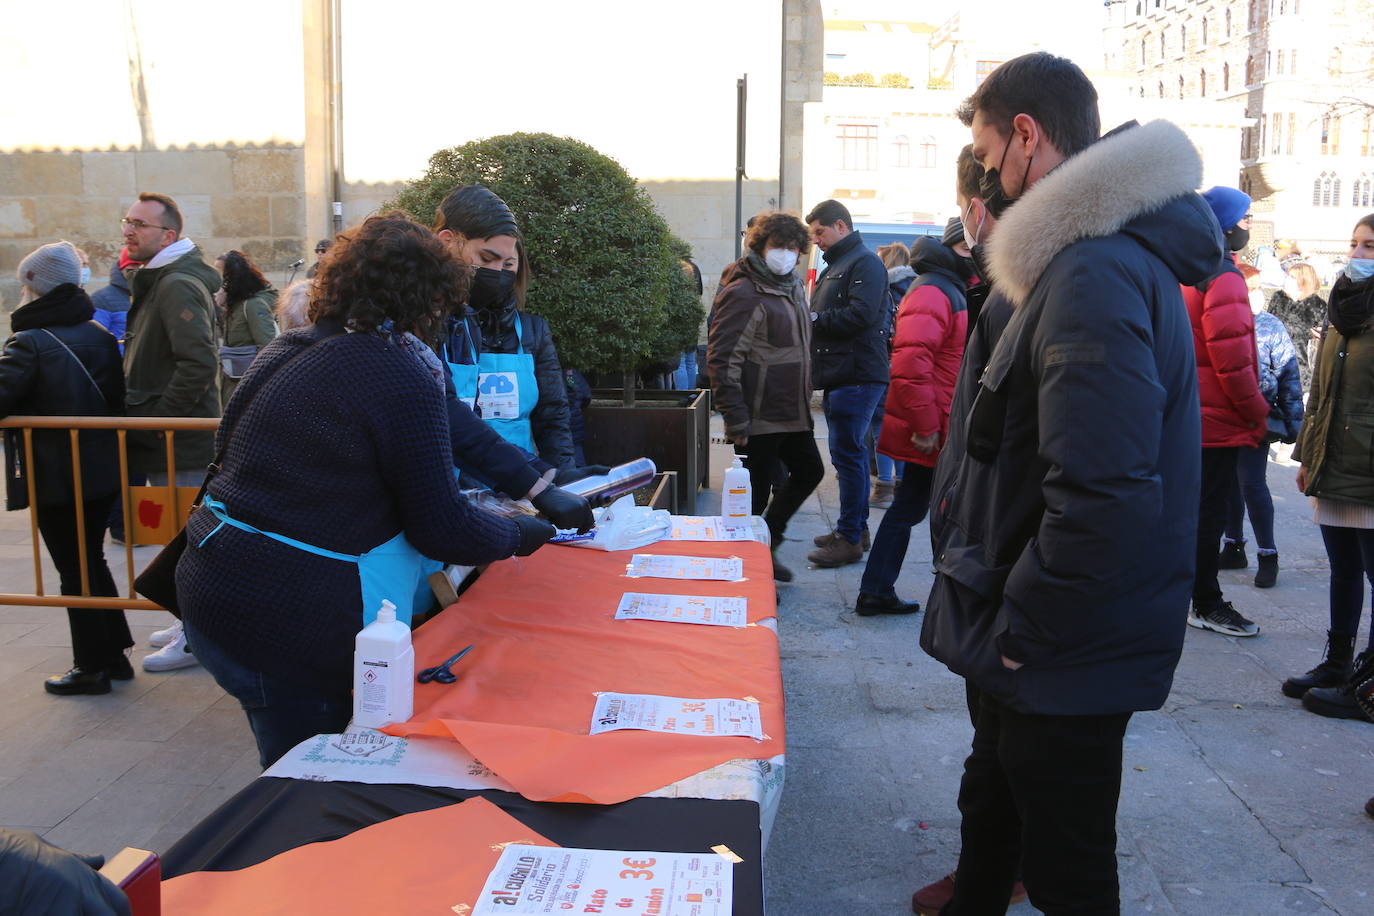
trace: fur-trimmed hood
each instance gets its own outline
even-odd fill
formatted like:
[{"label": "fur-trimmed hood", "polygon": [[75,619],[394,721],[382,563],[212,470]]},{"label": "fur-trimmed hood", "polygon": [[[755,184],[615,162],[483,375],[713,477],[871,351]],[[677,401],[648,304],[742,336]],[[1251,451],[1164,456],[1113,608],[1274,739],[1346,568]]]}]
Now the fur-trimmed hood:
[{"label": "fur-trimmed hood", "polygon": [[[1220,230],[1209,207],[1195,191],[1202,179],[1202,158],[1182,130],[1170,122],[1157,120],[1142,126],[1133,126],[1110,133],[1042,178],[1004,215],[988,243],[989,269],[993,283],[1017,305],[1023,304],[1056,255],[1077,241],[1114,235],[1123,231],[1163,260],[1185,286],[1200,283],[1217,271],[1222,248]],[[1182,207],[1165,207],[1179,197]]]}]

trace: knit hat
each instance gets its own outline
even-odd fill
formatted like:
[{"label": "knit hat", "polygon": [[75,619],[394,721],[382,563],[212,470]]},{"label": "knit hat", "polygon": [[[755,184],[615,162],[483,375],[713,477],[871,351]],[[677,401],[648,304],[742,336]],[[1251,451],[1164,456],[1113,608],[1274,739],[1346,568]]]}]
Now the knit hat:
[{"label": "knit hat", "polygon": [[1224,234],[1236,226],[1247,214],[1251,205],[1251,197],[1235,188],[1223,186],[1214,186],[1201,194],[1214,213]]},{"label": "knit hat", "polygon": [[65,284],[81,284],[81,263],[75,248],[70,242],[63,240],[39,247],[21,261],[17,273],[18,281],[38,296],[46,295],[58,286]]},{"label": "knit hat", "polygon": [[951,248],[965,239],[963,224],[959,217],[953,217],[948,220],[941,240],[944,245]]}]

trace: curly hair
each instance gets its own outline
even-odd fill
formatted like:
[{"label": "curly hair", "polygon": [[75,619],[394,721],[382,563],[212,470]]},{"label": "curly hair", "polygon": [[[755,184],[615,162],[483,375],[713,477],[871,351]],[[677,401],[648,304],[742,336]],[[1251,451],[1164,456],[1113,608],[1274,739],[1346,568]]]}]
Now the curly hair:
[{"label": "curly hair", "polygon": [[427,341],[435,336],[444,318],[468,300],[469,273],[432,232],[400,211],[390,211],[371,217],[339,236],[314,280],[309,312],[311,322],[333,319],[356,331],[374,331],[389,318],[397,331],[410,332]]},{"label": "curly hair", "polygon": [[257,266],[240,250],[230,250],[216,259],[222,264],[223,282],[227,302],[234,303],[244,301],[270,286]]},{"label": "curly hair", "polygon": [[770,242],[776,247],[784,247],[795,244],[800,255],[805,255],[810,249],[810,238],[805,224],[794,214],[774,211],[761,213],[754,218],[745,238],[746,247],[761,256]]}]

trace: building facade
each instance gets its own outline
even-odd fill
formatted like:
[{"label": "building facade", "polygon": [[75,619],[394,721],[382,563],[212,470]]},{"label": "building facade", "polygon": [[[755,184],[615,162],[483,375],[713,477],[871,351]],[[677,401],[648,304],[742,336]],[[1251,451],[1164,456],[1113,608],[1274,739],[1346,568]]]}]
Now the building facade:
[{"label": "building facade", "polygon": [[1133,95],[1142,99],[1243,103],[1245,120],[1235,151],[1233,183],[1254,197],[1254,242],[1261,245],[1279,237],[1294,239],[1314,261],[1333,261],[1345,252],[1350,228],[1358,217],[1374,209],[1374,83],[1371,79],[1371,51],[1374,47],[1374,5],[1368,0],[1113,0],[1109,5],[1109,54],[1128,75],[1134,73]]}]

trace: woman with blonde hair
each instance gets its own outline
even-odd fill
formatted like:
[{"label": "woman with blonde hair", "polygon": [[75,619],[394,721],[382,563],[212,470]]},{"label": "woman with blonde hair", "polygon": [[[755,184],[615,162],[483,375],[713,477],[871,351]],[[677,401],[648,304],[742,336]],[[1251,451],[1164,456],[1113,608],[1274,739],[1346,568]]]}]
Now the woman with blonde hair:
[{"label": "woman with blonde hair", "polygon": [[1303,390],[1308,392],[1311,382],[1312,368],[1326,323],[1327,303],[1319,296],[1320,280],[1315,269],[1305,262],[1298,262],[1288,268],[1282,289],[1275,293],[1269,304],[1268,311],[1283,322],[1296,348]]}]

